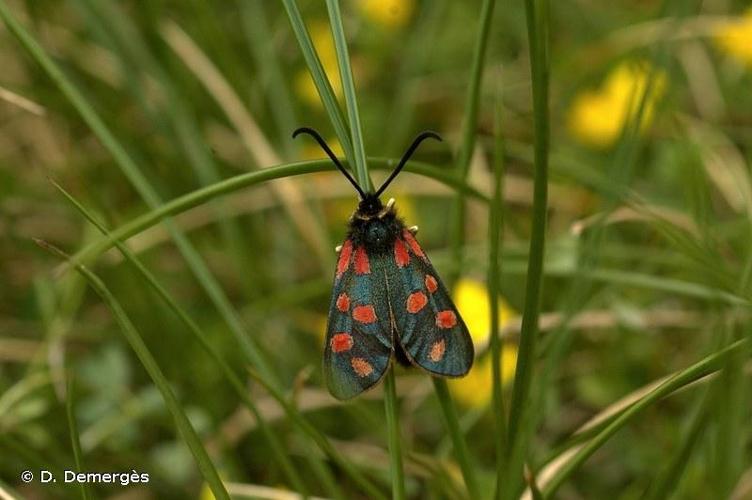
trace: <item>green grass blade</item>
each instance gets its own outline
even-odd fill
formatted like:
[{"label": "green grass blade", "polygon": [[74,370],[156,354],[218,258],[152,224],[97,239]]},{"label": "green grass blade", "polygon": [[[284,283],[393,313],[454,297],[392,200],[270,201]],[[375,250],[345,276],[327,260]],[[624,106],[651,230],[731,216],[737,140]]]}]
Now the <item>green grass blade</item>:
[{"label": "green grass blade", "polygon": [[449,392],[447,383],[445,379],[437,377],[431,377],[434,384],[435,392],[440,403],[447,427],[463,477],[470,499],[476,499],[481,498],[480,490],[478,484],[475,471],[459,421],[455,406]]},{"label": "green grass blade", "polygon": [[288,400],[283,396],[281,392],[274,387],[268,384],[265,380],[252,370],[248,373],[263,386],[282,408],[288,418],[314,441],[322,452],[343,469],[362,490],[367,497],[379,500],[386,500],[386,496],[382,493],[350,462],[343,457],[331,444],[326,437],[307,421],[305,417],[295,410]]},{"label": "green grass blade", "polygon": [[[226,500],[230,498],[202,442],[179,403],[162,371],[138,332],[119,303],[99,277],[79,263],[75,268],[102,299],[111,311],[126,338],[146,371],[160,392],[167,408],[174,420],[180,436],[191,452],[202,475],[216,498]],[[61,258],[68,259],[67,255],[58,249],[41,240],[34,240],[42,247]]]},{"label": "green grass blade", "polygon": [[347,124],[334,92],[308,32],[295,0],[282,0],[305,61],[323,104],[347,158],[354,158],[353,146]]},{"label": "green grass blade", "polygon": [[[123,241],[173,215],[178,214],[222,195],[278,178],[325,171],[334,169],[330,160],[316,160],[281,165],[239,175],[183,195],[111,231],[111,237]],[[461,191],[473,198],[488,203],[488,198],[482,193],[450,174],[423,163],[411,161],[405,165],[405,171],[428,177]],[[72,262],[82,262],[100,254],[113,246],[113,240],[103,239],[88,246],[77,252],[72,258]],[[390,170],[396,166],[396,160],[368,157],[371,168]]]},{"label": "green grass blade", "polygon": [[[83,456],[77,422],[74,410],[74,378],[71,373],[68,377],[68,381],[66,389],[66,413],[68,424],[76,471],[81,473],[85,470],[83,466]],[[87,483],[79,483],[81,493],[81,497],[85,500],[89,500],[91,497]]]},{"label": "green grass blade", "polygon": [[706,357],[672,377],[628,408],[578,451],[551,479],[543,488],[544,498],[552,498],[558,489],[577,469],[581,465],[616,433],[626,425],[634,417],[653,403],[676,391],[688,382],[709,374],[722,368],[728,356],[741,352],[748,347],[748,339],[745,338],[737,341],[723,349]]},{"label": "green grass blade", "polygon": [[390,366],[384,378],[384,405],[388,437],[390,464],[390,474],[392,482],[392,497],[396,500],[404,500],[406,496],[403,463],[401,447],[401,435],[399,423],[399,415],[396,392],[396,384],[393,367]]},{"label": "green grass blade", "polygon": [[709,403],[712,399],[706,391],[692,416],[689,426],[684,435],[677,451],[672,453],[668,464],[664,469],[655,479],[644,496],[645,500],[659,500],[670,498],[670,492],[676,488],[693,452],[704,434],[710,415]]},{"label": "green grass blade", "polygon": [[489,246],[487,275],[490,312],[490,343],[492,370],[492,411],[495,423],[496,477],[495,495],[498,499],[500,488],[504,483],[505,464],[506,418],[504,406],[502,386],[502,350],[499,323],[500,319],[499,304],[501,272],[499,259],[504,220],[503,214],[504,158],[503,140],[501,134],[501,113],[502,101],[500,95],[496,106],[495,127],[494,174],[494,188],[493,195],[489,209]]},{"label": "green grass blade", "polygon": [[[243,383],[226,362],[194,320],[175,302],[167,291],[156,278],[130,250],[118,240],[114,240],[114,244],[133,268],[149,285],[186,327],[189,333],[194,337],[220,368],[222,373],[235,391],[242,403],[246,406],[256,419],[257,425],[268,442],[273,454],[282,468],[290,482],[300,493],[307,494],[307,490],[303,481],[289,458],[288,454],[279,440],[272,430],[267,424],[253,401]],[[110,236],[106,227],[89,211],[77,200],[53,179],[53,184],[70,203],[93,225],[105,236]]]},{"label": "green grass blade", "polygon": [[479,29],[477,33],[472,60],[472,64],[464,110],[460,145],[458,150],[456,167],[458,176],[463,180],[467,177],[477,138],[477,126],[481,97],[481,88],[486,61],[487,48],[496,0],[483,0],[479,21]]},{"label": "green grass blade", "polygon": [[[83,95],[68,79],[37,42],[13,16],[4,1],[0,0],[0,16],[13,34],[50,77],[113,157],[118,166],[150,208],[155,209],[162,203],[156,192],[148,182],[138,167]],[[247,334],[240,318],[201,257],[187,238],[169,221],[165,221],[167,228],[190,268],[217,308],[246,355],[265,377],[270,377],[276,384],[276,379],[263,353],[257,346],[254,339]]]},{"label": "green grass blade", "polygon": [[[481,9],[479,22],[480,28],[477,33],[472,61],[472,67],[464,111],[460,144],[457,157],[456,172],[458,179],[465,180],[469,171],[470,163],[475,147],[477,135],[477,123],[480,104],[482,78],[486,60],[486,54],[491,23],[496,0],[484,0]],[[465,217],[465,199],[463,193],[458,193],[453,206],[450,230],[453,259],[459,266],[463,260],[462,248],[464,243]],[[458,277],[460,268],[459,267],[449,273],[448,280],[450,284],[454,283]]]},{"label": "green grass blade", "polygon": [[542,288],[548,192],[549,117],[548,95],[549,87],[548,30],[548,0],[525,0],[526,16],[530,49],[530,60],[533,95],[535,169],[533,203],[533,218],[528,258],[527,279],[517,364],[510,408],[507,444],[507,470],[506,479],[513,487],[507,487],[506,494],[514,494],[522,477],[522,466],[527,450],[527,434],[523,428],[523,422],[530,405],[530,393],[536,356],[536,345]]},{"label": "green grass blade", "polygon": [[[184,156],[202,186],[220,181],[220,173],[209,148],[204,139],[195,115],[187,105],[184,93],[152,53],[142,34],[122,8],[111,0],[79,0],[82,9],[86,9],[86,18],[93,30],[103,28],[114,40],[111,44],[113,53],[120,58],[129,82],[128,88],[134,88],[144,111],[153,123],[169,122],[164,133],[174,138],[174,142],[181,147]],[[216,208],[218,216],[217,221],[221,234],[233,256],[237,269],[242,270],[253,269],[252,261],[247,257],[248,239],[235,218],[226,217],[226,208],[219,203]],[[163,89],[162,95],[166,97],[165,108],[155,109],[144,95],[149,91],[142,88],[146,81],[136,71],[129,71],[130,67],[142,69],[155,79]],[[243,289],[250,298],[257,289],[249,284]]]},{"label": "green grass blade", "polygon": [[326,3],[336,51],[340,76],[342,83],[350,128],[350,134],[353,150],[352,163],[355,167],[356,179],[363,190],[368,191],[372,186],[368,171],[368,166],[366,162],[358,106],[353,77],[339,3],[339,0],[326,0]]},{"label": "green grass blade", "polygon": [[240,11],[243,29],[248,46],[256,61],[260,80],[265,84],[263,88],[264,94],[268,96],[270,102],[269,107],[277,127],[278,137],[284,146],[284,150],[290,155],[294,154],[298,149],[297,144],[292,140],[291,132],[300,126],[295,107],[295,100],[288,87],[289,83],[284,74],[281,60],[278,56],[277,48],[273,42],[275,36],[270,29],[270,20],[267,11],[268,2],[264,0],[238,0],[236,3]]}]

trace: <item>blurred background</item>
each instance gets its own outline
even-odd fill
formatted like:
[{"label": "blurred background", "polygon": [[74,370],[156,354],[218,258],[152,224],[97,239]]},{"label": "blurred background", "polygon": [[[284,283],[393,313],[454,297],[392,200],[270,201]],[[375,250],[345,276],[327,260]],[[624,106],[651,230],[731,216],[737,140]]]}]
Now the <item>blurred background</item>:
[{"label": "blurred background", "polygon": [[[143,174],[152,198],[141,196],[68,99],[4,26],[0,31],[0,485],[26,498],[75,498],[80,492],[70,485],[20,482],[21,470],[74,468],[65,403],[67,376],[75,379],[74,408],[86,470],[149,472],[149,485],[95,485],[90,490],[98,498],[211,498],[159,395],[107,308],[77,274],[52,275],[60,260],[37,247],[31,238],[42,238],[72,254],[101,237],[47,179],[52,177],[112,229],[173,198],[227,178],[269,166],[325,157],[311,140],[290,138],[295,127],[313,126],[342,154],[281,3],[258,0],[217,1],[7,0],[7,9],[57,62]],[[752,8],[743,1],[563,0],[551,4],[551,176],[539,378],[533,394],[540,411],[529,463],[538,471],[565,451],[575,430],[630,395],[750,333],[748,301],[752,284],[752,183]],[[252,338],[299,410],[350,460],[387,489],[389,467],[380,387],[346,406],[334,401],[323,386],[320,367],[336,245],[342,241],[357,195],[339,173],[332,171],[287,178],[236,191],[177,215],[173,225],[186,239],[179,249],[163,224],[137,233],[127,244],[201,328],[234,371],[246,381],[249,362],[241,338]],[[419,130],[436,129],[446,141],[424,145],[414,158],[451,174],[464,116],[481,1],[357,0],[341,2],[368,156],[398,158]],[[688,442],[690,453],[671,489],[676,498],[752,498],[749,371],[742,358],[730,361],[719,375],[652,405],[585,463],[559,491],[560,498],[638,498]],[[121,303],[163,371],[225,479],[255,498],[280,498],[289,485],[250,415],[212,360],[119,253],[110,250],[90,265]],[[502,138],[505,172],[501,294],[504,382],[512,381],[523,296],[532,200],[532,114],[528,48],[523,2],[499,2],[493,14],[469,184],[490,196],[496,134]],[[483,485],[494,481],[490,396],[487,204],[469,198],[463,262],[451,261],[448,226],[454,190],[426,177],[405,173],[389,189],[408,225],[420,225],[420,239],[441,274],[461,271],[452,291],[480,353],[471,375],[450,385]],[[415,371],[401,369],[397,377],[410,492],[414,498],[451,498],[461,480],[429,378]],[[262,388],[248,380],[248,390],[315,494],[326,496],[306,458],[313,450]],[[304,19],[337,95],[343,96],[324,2],[299,1]],[[707,391],[716,399],[694,439],[685,438]],[[351,499],[358,490],[333,469]],[[273,488],[264,497],[254,486]]]}]

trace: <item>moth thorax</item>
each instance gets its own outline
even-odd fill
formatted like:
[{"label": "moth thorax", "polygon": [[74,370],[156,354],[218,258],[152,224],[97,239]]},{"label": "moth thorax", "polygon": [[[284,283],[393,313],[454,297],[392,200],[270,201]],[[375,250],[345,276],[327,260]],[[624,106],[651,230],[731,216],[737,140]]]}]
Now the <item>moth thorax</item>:
[{"label": "moth thorax", "polygon": [[367,245],[375,248],[387,245],[392,237],[390,234],[390,229],[385,221],[378,219],[368,221],[364,229],[364,238]]}]

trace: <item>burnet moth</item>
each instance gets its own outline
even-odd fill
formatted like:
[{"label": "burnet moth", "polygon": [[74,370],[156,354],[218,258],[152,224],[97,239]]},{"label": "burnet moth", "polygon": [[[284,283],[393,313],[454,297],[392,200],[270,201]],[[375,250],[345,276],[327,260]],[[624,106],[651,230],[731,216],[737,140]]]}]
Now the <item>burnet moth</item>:
[{"label": "burnet moth", "polygon": [[349,222],[349,231],[343,244],[337,248],[338,257],[329,312],[323,368],[328,390],[339,400],[349,399],[376,385],[387,371],[393,358],[405,366],[417,366],[437,377],[460,377],[466,375],[473,363],[474,349],[468,330],[449,294],[426,255],[416,240],[417,227],[407,228],[396,212],[393,198],[384,206],[379,197],[399,173],[420,143],[427,138],[441,139],[436,133],[427,131],[417,136],[391,174],[376,192],[365,192],[339,161],[320,135],[313,129],[305,127],[295,130],[293,137],[305,132],[314,138],[360,195],[360,202]]}]

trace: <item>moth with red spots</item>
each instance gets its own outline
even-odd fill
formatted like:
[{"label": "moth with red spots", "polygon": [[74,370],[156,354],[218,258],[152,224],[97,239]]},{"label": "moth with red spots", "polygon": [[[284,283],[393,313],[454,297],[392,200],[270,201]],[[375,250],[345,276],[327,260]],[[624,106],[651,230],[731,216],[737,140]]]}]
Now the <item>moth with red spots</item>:
[{"label": "moth with red spots", "polygon": [[414,140],[393,172],[376,192],[364,192],[316,131],[306,127],[294,131],[293,138],[302,132],[311,135],[360,194],[360,202],[349,222],[349,232],[339,250],[328,320],[324,360],[324,375],[329,390],[334,397],[342,400],[354,397],[377,384],[389,368],[392,358],[406,366],[418,366],[436,377],[462,377],[470,370],[474,356],[473,344],[466,326],[434,268],[415,238],[417,227],[407,228],[396,212],[393,198],[384,206],[379,197],[397,175],[420,143],[427,138],[442,139],[434,132],[423,132]]}]

